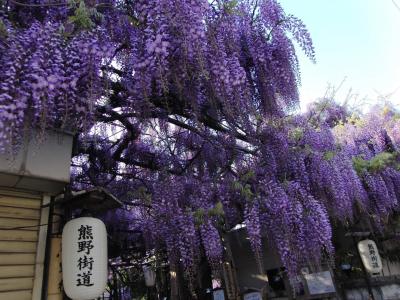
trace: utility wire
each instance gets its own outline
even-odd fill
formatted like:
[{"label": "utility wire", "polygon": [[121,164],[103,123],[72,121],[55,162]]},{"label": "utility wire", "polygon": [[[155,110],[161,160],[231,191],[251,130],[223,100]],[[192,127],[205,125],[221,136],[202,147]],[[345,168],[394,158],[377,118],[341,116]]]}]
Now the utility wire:
[{"label": "utility wire", "polygon": [[[46,226],[50,224],[47,223],[46,224],[42,224],[29,226],[13,227],[9,228],[8,226],[8,228],[4,228],[0,227],[0,230],[14,230],[30,228],[38,228],[42,226]],[[52,225],[55,224],[62,222],[60,221],[56,221],[52,223]]]}]

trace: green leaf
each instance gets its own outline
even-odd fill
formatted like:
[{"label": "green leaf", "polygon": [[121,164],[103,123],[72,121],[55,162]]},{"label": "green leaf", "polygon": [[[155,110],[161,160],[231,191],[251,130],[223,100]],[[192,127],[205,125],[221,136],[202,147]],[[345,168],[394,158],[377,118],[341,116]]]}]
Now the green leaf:
[{"label": "green leaf", "polygon": [[93,22],[91,18],[92,17],[99,19],[102,15],[94,8],[90,8],[89,10],[86,6],[84,1],[80,1],[79,6],[75,9],[74,14],[75,15],[68,17],[68,21],[75,24],[78,29],[83,29],[88,30],[94,27],[95,24]]},{"label": "green leaf", "polygon": [[378,154],[369,161],[369,170],[373,172],[381,171],[382,170],[395,162],[396,156],[394,153],[384,152]]},{"label": "green leaf", "polygon": [[289,138],[296,142],[301,140],[304,134],[303,128],[297,127],[289,131]]},{"label": "green leaf", "polygon": [[241,191],[239,190],[242,190],[243,186],[242,185],[239,181],[233,181],[232,185],[233,189]]},{"label": "green leaf", "polygon": [[225,11],[229,14],[232,14],[236,12],[236,8],[238,3],[238,0],[230,0],[232,1],[228,1],[224,3],[224,7]]},{"label": "green leaf", "polygon": [[212,217],[222,217],[224,216],[224,212],[222,203],[220,202],[218,202],[213,208],[208,211],[208,215]]},{"label": "green leaf", "polygon": [[251,201],[254,197],[254,195],[252,191],[251,190],[251,186],[248,184],[246,184],[241,191],[241,196],[245,198],[246,200]]},{"label": "green leaf", "polygon": [[328,151],[326,152],[325,152],[323,156],[325,160],[328,160],[329,161],[333,159],[336,154],[334,151]]},{"label": "green leaf", "polygon": [[353,164],[353,166],[357,173],[360,175],[366,171],[368,166],[368,161],[363,159],[361,156],[357,156],[352,158]]},{"label": "green leaf", "polygon": [[377,172],[381,171],[387,167],[392,166],[395,168],[399,168],[399,164],[396,159],[399,157],[399,153],[395,152],[381,152],[369,160],[365,160],[363,157],[359,156],[353,158],[353,166],[357,173],[361,175],[364,171],[373,172]]},{"label": "green leaf", "polygon": [[200,208],[196,210],[193,215],[194,215],[195,222],[197,226],[202,225],[204,221],[205,211],[203,208]]},{"label": "green leaf", "polygon": [[255,174],[253,170],[251,170],[247,172],[241,176],[241,180],[245,182],[249,181],[249,180],[254,178],[255,176]]}]

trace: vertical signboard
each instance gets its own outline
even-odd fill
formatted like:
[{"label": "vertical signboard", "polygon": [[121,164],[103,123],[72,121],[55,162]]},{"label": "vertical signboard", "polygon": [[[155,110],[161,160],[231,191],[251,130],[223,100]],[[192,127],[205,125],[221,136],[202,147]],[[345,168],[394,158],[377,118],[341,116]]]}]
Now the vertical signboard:
[{"label": "vertical signboard", "polygon": [[107,235],[104,223],[100,219],[86,217],[70,220],[64,227],[62,237],[62,260],[63,282],[64,289],[67,296],[74,300],[89,300],[99,297],[105,290],[108,276],[107,265]]},{"label": "vertical signboard", "polygon": [[336,292],[332,277],[330,272],[328,271],[324,271],[322,272],[307,274],[305,274],[304,277],[307,283],[308,290],[310,295],[317,295],[334,293]]}]

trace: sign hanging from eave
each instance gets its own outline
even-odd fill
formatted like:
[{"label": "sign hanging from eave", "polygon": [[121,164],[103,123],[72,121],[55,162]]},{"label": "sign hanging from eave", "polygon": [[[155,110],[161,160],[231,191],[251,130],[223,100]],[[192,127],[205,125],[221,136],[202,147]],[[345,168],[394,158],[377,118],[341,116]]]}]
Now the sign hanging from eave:
[{"label": "sign hanging from eave", "polygon": [[373,240],[365,239],[367,240],[363,240],[358,243],[358,250],[360,254],[363,264],[366,270],[370,273],[378,273],[382,271],[382,262],[376,244]]}]

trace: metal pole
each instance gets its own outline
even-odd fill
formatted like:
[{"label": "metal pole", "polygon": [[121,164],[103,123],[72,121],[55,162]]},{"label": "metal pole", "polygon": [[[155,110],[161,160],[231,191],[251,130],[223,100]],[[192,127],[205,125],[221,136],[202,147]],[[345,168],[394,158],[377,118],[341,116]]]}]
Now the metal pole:
[{"label": "metal pole", "polygon": [[355,238],[354,235],[352,237],[354,245],[356,249],[357,255],[361,264],[361,265],[365,279],[366,282],[369,295],[370,296],[372,300],[375,300],[371,285],[369,278],[369,276],[367,271],[365,268],[364,264],[363,264],[361,256],[358,250],[357,243]]},{"label": "metal pole", "polygon": [[41,298],[42,300],[46,300],[47,298],[48,291],[49,269],[50,260],[51,242],[52,229],[53,221],[54,203],[54,199],[53,195],[50,199],[49,212],[48,220],[47,225],[46,245],[45,252],[44,265],[44,269],[42,287]]}]

